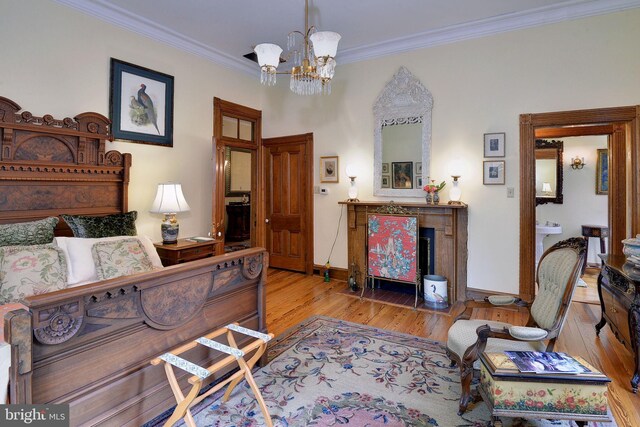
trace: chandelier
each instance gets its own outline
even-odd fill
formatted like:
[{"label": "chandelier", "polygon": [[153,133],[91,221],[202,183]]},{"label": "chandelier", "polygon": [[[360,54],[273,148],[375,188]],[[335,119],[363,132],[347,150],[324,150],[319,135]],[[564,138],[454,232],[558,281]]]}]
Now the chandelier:
[{"label": "chandelier", "polygon": [[276,44],[266,43],[259,44],[254,48],[261,70],[261,83],[269,86],[276,85],[276,74],[290,74],[290,89],[295,93],[301,95],[331,94],[331,80],[334,75],[336,63],[335,58],[339,41],[341,37],[338,33],[327,31],[318,32],[314,26],[308,27],[308,0],[305,0],[305,28],[304,33],[296,30],[289,33],[287,41],[287,54],[284,62],[292,60],[293,66],[289,72],[277,72],[277,68],[280,62],[280,55],[284,50]]}]

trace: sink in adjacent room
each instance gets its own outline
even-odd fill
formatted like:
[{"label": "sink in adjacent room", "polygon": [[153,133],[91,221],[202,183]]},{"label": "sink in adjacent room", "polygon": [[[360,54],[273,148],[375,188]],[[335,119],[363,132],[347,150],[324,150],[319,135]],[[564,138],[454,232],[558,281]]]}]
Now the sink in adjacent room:
[{"label": "sink in adjacent room", "polygon": [[544,252],[543,239],[549,235],[556,234],[562,234],[562,227],[557,223],[548,221],[544,224],[536,224],[536,268],[539,261]]}]

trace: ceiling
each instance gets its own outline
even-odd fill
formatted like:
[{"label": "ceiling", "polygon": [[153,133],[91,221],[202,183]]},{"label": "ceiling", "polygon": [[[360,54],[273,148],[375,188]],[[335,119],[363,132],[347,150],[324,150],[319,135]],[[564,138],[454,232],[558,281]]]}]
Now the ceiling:
[{"label": "ceiling", "polygon": [[[336,59],[339,65],[411,50],[571,19],[619,11],[640,6],[640,0],[383,0],[309,0],[309,25],[314,25],[320,30],[336,31],[342,35]],[[256,43],[273,42],[286,49],[286,35],[293,30],[304,30],[304,0],[54,0],[108,22],[203,57],[225,66],[256,74],[258,66],[242,56],[252,51]]]}]

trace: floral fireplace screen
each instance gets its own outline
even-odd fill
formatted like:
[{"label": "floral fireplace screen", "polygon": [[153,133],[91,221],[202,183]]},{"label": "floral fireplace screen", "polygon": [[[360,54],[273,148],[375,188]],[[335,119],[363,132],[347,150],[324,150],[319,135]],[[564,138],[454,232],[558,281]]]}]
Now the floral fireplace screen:
[{"label": "floral fireplace screen", "polygon": [[415,283],[417,268],[417,250],[418,220],[417,216],[382,215],[378,214],[368,214],[368,235],[367,239],[368,255],[368,266],[367,270],[368,276],[400,281]]}]

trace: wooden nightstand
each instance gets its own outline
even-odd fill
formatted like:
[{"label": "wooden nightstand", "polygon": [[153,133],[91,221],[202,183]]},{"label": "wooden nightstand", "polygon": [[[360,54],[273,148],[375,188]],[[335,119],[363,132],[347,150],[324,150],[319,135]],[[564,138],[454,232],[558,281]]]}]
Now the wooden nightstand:
[{"label": "wooden nightstand", "polygon": [[164,266],[168,266],[196,260],[214,256],[216,254],[217,246],[222,242],[215,240],[200,242],[193,242],[186,239],[178,239],[177,244],[169,244],[155,243],[154,245]]}]

